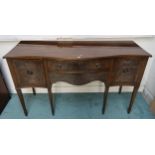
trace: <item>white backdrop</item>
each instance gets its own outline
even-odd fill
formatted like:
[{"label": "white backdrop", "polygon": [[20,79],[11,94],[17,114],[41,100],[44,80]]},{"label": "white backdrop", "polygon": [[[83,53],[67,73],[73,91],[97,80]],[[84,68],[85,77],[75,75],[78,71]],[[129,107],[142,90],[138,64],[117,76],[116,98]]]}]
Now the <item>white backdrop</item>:
[{"label": "white backdrop", "polygon": [[[28,0],[24,1],[18,0],[2,0],[0,3],[0,34],[3,35],[30,35],[28,34],[35,35],[70,35],[74,34],[117,35],[138,35],[145,34],[150,35],[155,34],[155,22],[154,17],[155,13],[154,0],[38,0]],[[62,154],[72,155],[87,154],[92,155],[96,154],[101,155],[105,154],[109,155],[114,154],[124,155],[124,151],[128,155],[135,154],[148,155],[154,155],[154,142],[155,136],[154,132],[155,126],[154,120],[142,121],[138,119],[129,121],[125,120],[96,120],[62,120],[56,121],[55,119],[41,120],[0,120],[0,133],[1,141],[0,139],[1,153],[8,155],[12,154],[22,155],[33,154],[42,155],[43,153],[48,155],[53,154],[58,155]],[[155,43],[153,39],[140,38],[135,41],[148,51],[154,55],[155,49]],[[150,74],[154,73],[155,70],[152,63],[151,72],[149,70],[152,60],[150,60],[142,84],[144,87],[150,85],[146,83],[148,81],[153,88],[154,80],[153,75],[150,81]],[[16,43],[10,43],[0,43],[0,58],[11,49]],[[3,69],[12,90],[11,84],[12,82],[9,74],[7,74],[7,66],[3,60]],[[66,89],[63,83],[62,90]],[[76,90],[74,86],[70,88]]]}]

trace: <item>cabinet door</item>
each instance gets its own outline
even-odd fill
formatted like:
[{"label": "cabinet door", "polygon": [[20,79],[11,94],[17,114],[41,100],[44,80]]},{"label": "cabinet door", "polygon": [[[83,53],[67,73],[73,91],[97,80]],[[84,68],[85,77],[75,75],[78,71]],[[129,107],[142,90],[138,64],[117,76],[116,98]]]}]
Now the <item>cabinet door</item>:
[{"label": "cabinet door", "polygon": [[45,85],[45,81],[43,63],[41,60],[23,60],[19,59],[21,60],[13,60],[13,65],[15,72],[18,86],[21,87],[36,87],[34,86],[38,87],[41,86],[39,87],[44,87]]},{"label": "cabinet door", "polygon": [[115,59],[114,64],[113,70],[114,76],[114,83],[118,84],[122,83],[123,84],[132,84],[136,82],[136,77],[138,73],[139,63],[140,65],[140,59],[136,58],[117,58],[119,59]]}]

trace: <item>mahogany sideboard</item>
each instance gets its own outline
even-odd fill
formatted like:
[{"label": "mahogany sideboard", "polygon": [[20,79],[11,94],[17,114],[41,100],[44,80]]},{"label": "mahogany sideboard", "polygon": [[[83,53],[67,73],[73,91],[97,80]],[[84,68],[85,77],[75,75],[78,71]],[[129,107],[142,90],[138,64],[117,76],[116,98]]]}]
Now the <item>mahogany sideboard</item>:
[{"label": "mahogany sideboard", "polygon": [[77,85],[81,85],[87,83],[91,81],[97,80],[101,81],[105,83],[105,90],[104,94],[103,103],[102,113],[104,113],[106,108],[109,88],[111,86],[120,86],[119,92],[120,93],[123,85],[130,85],[134,87],[128,109],[128,114],[131,111],[134,101],[137,92],[141,82],[143,75],[148,59],[151,55],[145,51],[135,43],[132,41],[21,41],[17,46],[4,56],[7,60],[13,79],[16,89],[18,95],[25,114],[26,116],[28,113],[25,104],[21,89],[27,87],[32,87],[33,92],[35,95],[35,87],[43,87],[48,89],[48,93],[51,106],[52,114],[54,115],[55,107],[53,99],[53,95],[51,90],[52,84],[58,81],[64,81],[73,84]]},{"label": "mahogany sideboard", "polygon": [[10,98],[10,94],[7,87],[3,76],[1,70],[0,73],[0,115],[7,104]]}]

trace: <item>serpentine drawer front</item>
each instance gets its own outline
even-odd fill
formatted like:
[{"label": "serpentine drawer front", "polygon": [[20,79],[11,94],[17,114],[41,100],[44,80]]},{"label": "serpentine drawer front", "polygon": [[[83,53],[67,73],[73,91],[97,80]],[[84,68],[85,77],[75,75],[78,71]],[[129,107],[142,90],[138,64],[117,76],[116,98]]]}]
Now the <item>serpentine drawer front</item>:
[{"label": "serpentine drawer front", "polygon": [[48,65],[49,71],[62,72],[72,73],[75,72],[81,72],[81,73],[86,71],[93,72],[104,70],[107,71],[110,67],[110,65],[108,64],[112,63],[111,59],[107,59],[97,60],[90,59],[92,60],[87,60],[83,61],[85,60],[68,61],[64,60],[66,61],[59,60],[55,61],[50,60],[48,61]]},{"label": "serpentine drawer front", "polygon": [[51,106],[52,114],[54,114],[54,104],[51,90],[52,84],[58,81],[64,81],[73,84],[79,85],[87,83],[93,81],[97,80],[101,81],[105,83],[105,90],[102,111],[103,114],[106,108],[108,92],[110,86],[120,86],[119,93],[121,90],[123,85],[130,85],[134,87],[129,106],[128,113],[130,112],[140,84],[142,79],[143,75],[148,59],[151,55],[146,52],[136,44],[131,41],[71,41],[73,42],[66,41],[62,42],[58,41],[21,41],[14,49],[5,56],[4,56],[7,60],[13,79],[19,98],[25,114],[28,115],[21,89],[27,87],[32,87],[33,92],[35,95],[35,87],[42,87],[47,88]]}]

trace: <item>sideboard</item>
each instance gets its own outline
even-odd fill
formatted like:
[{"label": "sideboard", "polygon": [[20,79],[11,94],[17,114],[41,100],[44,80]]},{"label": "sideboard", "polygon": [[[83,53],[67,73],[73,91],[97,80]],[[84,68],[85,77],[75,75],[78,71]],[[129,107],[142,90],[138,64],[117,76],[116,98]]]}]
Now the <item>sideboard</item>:
[{"label": "sideboard", "polygon": [[105,90],[103,100],[102,114],[106,111],[107,99],[110,86],[120,86],[119,92],[121,92],[122,86],[125,85],[134,86],[131,98],[127,112],[130,113],[139,87],[143,76],[148,59],[151,55],[132,41],[21,41],[18,45],[7,54],[4,57],[7,61],[10,69],[17,93],[18,95],[25,114],[26,115],[28,114],[25,103],[21,88],[31,87],[35,95],[35,87],[42,87],[47,88],[50,102],[53,116],[55,112],[55,105],[53,99],[53,94],[51,90],[52,84],[58,81],[64,81],[73,84],[77,85],[81,85],[93,81],[98,80],[105,83]]}]

